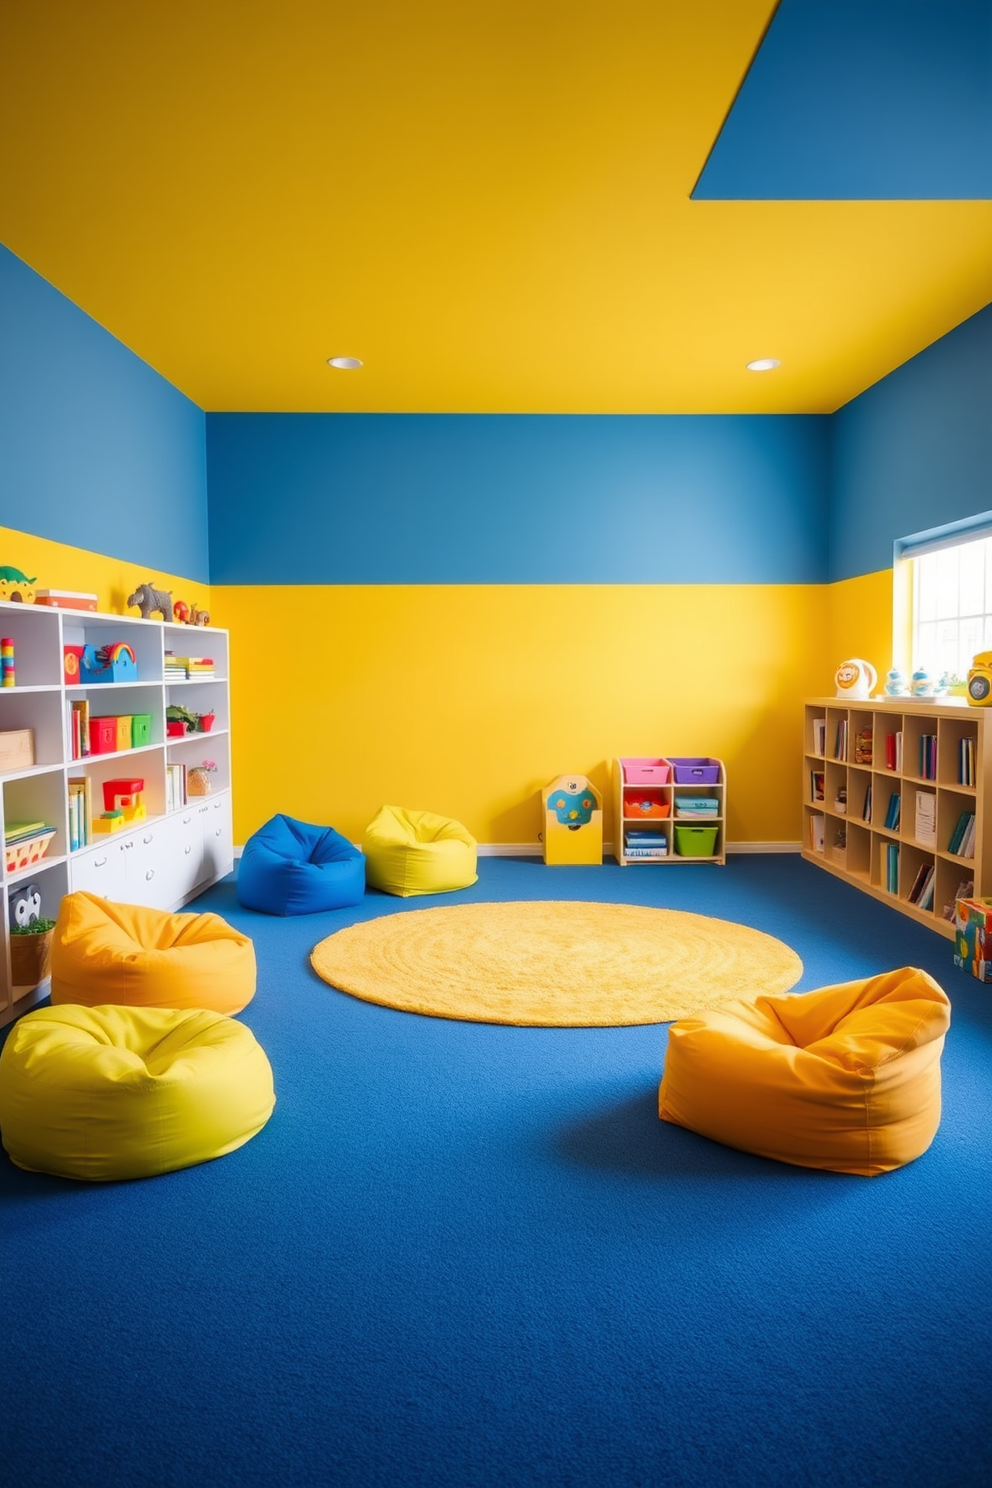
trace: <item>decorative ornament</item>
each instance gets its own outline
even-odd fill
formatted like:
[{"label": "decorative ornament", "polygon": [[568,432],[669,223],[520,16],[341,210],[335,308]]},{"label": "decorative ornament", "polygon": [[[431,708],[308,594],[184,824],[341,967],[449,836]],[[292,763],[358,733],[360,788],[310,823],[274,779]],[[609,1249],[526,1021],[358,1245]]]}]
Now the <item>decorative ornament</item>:
[{"label": "decorative ornament", "polygon": [[862,658],[852,658],[842,663],[835,672],[836,696],[856,700],[868,700],[877,682],[877,674],[874,667]]}]

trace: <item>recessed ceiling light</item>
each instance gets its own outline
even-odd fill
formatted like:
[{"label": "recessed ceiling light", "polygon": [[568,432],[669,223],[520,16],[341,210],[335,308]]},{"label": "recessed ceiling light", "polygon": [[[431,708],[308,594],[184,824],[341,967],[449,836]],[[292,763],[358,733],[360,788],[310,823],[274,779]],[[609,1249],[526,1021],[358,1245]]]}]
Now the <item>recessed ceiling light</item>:
[{"label": "recessed ceiling light", "polygon": [[747,370],[754,372],[763,372],[772,370],[780,366],[780,360],[772,358],[762,358],[750,362],[746,364]]},{"label": "recessed ceiling light", "polygon": [[362,361],[356,358],[347,356],[335,356],[328,359],[328,365],[333,368],[344,370],[356,370],[362,367]]}]

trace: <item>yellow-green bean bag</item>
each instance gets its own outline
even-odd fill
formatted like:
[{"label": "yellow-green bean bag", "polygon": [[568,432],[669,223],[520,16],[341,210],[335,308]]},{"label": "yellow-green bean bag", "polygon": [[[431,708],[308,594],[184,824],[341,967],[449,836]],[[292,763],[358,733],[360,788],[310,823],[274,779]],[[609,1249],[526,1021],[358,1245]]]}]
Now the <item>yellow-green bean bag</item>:
[{"label": "yellow-green bean bag", "polygon": [[927,973],[914,968],[903,968],[867,979],[834,986],[813,993],[759,996],[752,1002],[736,1000],[672,1024],[658,1102],[661,1117],[726,1145],[795,1165],[873,1177],[917,1159],[930,1146],[940,1121],[940,1060],[951,1008],[945,993]]},{"label": "yellow-green bean bag", "polygon": [[366,859],[366,881],[369,886],[402,897],[451,891],[467,887],[477,881],[477,843],[469,832],[457,821],[426,812],[384,805],[367,828],[363,848]]},{"label": "yellow-green bean bag", "polygon": [[114,1002],[132,1007],[201,1008],[230,1015],[243,1009],[255,993],[256,967],[253,943],[216,914],[168,913],[148,908],[115,903],[82,891],[64,896],[53,936],[51,959],[51,1004],[79,1004],[90,1007]]},{"label": "yellow-green bean bag", "polygon": [[250,1030],[238,1021],[207,1010],[65,1006],[30,1011],[15,1024],[0,1055],[0,1126],[4,1148],[18,1167],[69,1178],[104,1181],[152,1176],[220,1157],[246,1143],[268,1120],[275,1102],[270,1064]]}]

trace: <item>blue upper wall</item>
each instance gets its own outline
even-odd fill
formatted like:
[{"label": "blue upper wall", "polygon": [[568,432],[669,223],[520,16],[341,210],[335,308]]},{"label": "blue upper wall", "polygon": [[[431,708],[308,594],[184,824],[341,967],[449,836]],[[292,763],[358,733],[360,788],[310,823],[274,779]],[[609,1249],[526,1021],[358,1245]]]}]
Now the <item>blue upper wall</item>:
[{"label": "blue upper wall", "polygon": [[987,0],[781,0],[692,195],[695,200],[986,199],[992,196],[992,7]]},{"label": "blue upper wall", "polygon": [[4,247],[0,250],[0,524],[200,582],[209,581],[205,432],[203,411]]},{"label": "blue upper wall", "polygon": [[245,584],[780,583],[822,582],[826,575],[828,417],[822,416],[674,416],[209,414],[207,420],[212,582]]},{"label": "blue upper wall", "polygon": [[832,465],[829,575],[834,581],[891,567],[894,540],[970,517],[992,508],[992,309],[989,305],[833,414],[831,422]]}]

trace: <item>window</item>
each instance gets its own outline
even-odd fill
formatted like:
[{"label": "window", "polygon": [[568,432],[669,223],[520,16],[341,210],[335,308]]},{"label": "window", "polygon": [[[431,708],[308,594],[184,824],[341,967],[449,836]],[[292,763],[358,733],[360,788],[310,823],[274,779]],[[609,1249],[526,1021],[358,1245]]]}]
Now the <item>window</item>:
[{"label": "window", "polygon": [[897,543],[897,571],[902,570],[897,587],[897,638],[901,630],[904,654],[912,670],[924,668],[935,678],[946,672],[964,679],[977,651],[992,650],[992,537],[988,513],[961,530],[962,526]]}]

